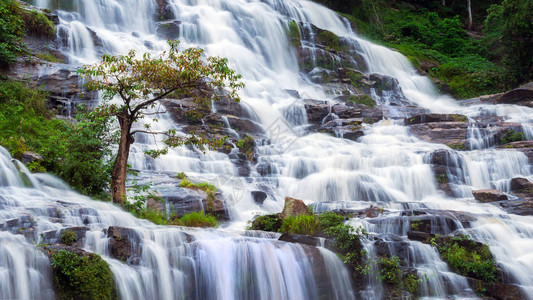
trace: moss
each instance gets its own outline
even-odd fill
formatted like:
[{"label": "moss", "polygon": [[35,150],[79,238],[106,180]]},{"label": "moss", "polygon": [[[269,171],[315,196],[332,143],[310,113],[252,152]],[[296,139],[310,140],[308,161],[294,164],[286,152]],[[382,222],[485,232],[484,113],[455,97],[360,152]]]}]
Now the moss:
[{"label": "moss", "polygon": [[343,45],[342,45],[339,37],[333,33],[329,31],[325,30],[318,32],[317,38],[317,42],[325,46],[326,46],[326,50],[344,51],[347,48]]},{"label": "moss", "polygon": [[51,53],[47,52],[40,52],[35,54],[36,57],[42,60],[55,63],[61,63],[62,61],[62,60],[52,55]]},{"label": "moss", "polygon": [[177,172],[176,178],[182,180],[187,179],[187,177],[185,173],[183,172],[179,172],[178,174]]},{"label": "moss", "polygon": [[42,13],[35,10],[29,11],[23,11],[21,15],[25,25],[27,34],[29,35],[40,36],[52,39],[56,37],[56,30],[53,23]]},{"label": "moss", "polygon": [[209,183],[205,182],[198,183],[194,183],[185,178],[180,183],[180,187],[203,190],[207,195],[208,209],[209,213],[214,211],[214,207],[215,193],[217,192],[217,188],[213,185]]},{"label": "moss", "polygon": [[75,242],[77,241],[77,236],[76,232],[66,229],[68,230],[63,231],[60,236],[59,241],[63,244],[70,246]]},{"label": "moss", "polygon": [[453,121],[458,122],[467,122],[468,120],[468,118],[466,116],[457,114],[451,114],[450,117]]},{"label": "moss", "polygon": [[93,299],[97,300],[104,299],[117,299],[116,291],[113,276],[109,266],[99,255],[92,253],[86,256],[65,250],[59,250],[52,253],[50,259],[53,271],[54,282],[57,293],[58,299]]},{"label": "moss", "polygon": [[373,100],[370,96],[366,95],[351,95],[346,101],[349,103],[353,103],[367,106],[371,108],[374,108],[376,104],[375,100]]},{"label": "moss", "polygon": [[466,146],[462,143],[446,143],[446,145],[455,150],[461,151],[465,151],[466,150]]}]

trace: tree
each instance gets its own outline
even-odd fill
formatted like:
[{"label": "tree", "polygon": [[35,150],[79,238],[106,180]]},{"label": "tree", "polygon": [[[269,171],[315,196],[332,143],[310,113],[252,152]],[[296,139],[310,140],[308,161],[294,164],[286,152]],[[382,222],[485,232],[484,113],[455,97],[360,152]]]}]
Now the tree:
[{"label": "tree", "polygon": [[[103,100],[100,110],[103,114],[115,116],[120,127],[120,135],[117,155],[113,165],[111,183],[113,202],[122,204],[126,197],[126,189],[127,163],[129,155],[130,146],[134,141],[135,133],[142,132],[155,133],[148,130],[132,130],[133,123],[152,113],[148,110],[153,108],[157,102],[173,93],[187,95],[195,91],[204,91],[194,99],[203,103],[219,99],[225,96],[238,102],[237,90],[245,86],[239,81],[241,76],[236,74],[234,70],[230,69],[225,58],[213,57],[203,58],[203,50],[198,48],[190,48],[180,52],[178,49],[179,41],[169,41],[170,50],[163,52],[160,56],[153,58],[148,52],[138,59],[136,53],[133,49],[126,55],[119,55],[115,56],[105,55],[100,63],[85,66],[77,72],[90,78],[86,85],[86,89],[101,91]],[[195,136],[181,136],[174,129],[164,133],[168,138],[164,141],[168,147],[188,144],[202,147],[214,144],[218,141],[210,140]],[[117,97],[119,104],[110,102]],[[156,154],[165,153],[163,149]]]},{"label": "tree", "polygon": [[468,18],[468,30],[471,31],[472,29],[473,24],[472,15],[471,0],[467,0],[467,4]]}]

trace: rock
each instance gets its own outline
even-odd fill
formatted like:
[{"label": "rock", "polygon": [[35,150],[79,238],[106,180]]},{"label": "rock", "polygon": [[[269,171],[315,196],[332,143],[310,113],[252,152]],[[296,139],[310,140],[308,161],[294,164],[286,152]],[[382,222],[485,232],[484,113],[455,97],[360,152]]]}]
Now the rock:
[{"label": "rock", "polygon": [[530,83],[515,89],[507,92],[494,101],[496,105],[497,104],[510,104],[521,105],[531,107],[533,107],[533,83]]},{"label": "rock", "polygon": [[167,39],[175,39],[179,37],[181,21],[171,20],[167,21],[156,22],[156,33],[159,37]]},{"label": "rock", "polygon": [[497,282],[490,284],[480,280],[468,277],[467,278],[470,285],[475,288],[484,295],[490,297],[490,299],[504,300],[516,300],[527,299],[526,295],[524,295],[520,286],[515,285],[507,283]]},{"label": "rock", "polygon": [[265,192],[261,191],[252,191],[251,193],[253,198],[255,202],[259,204],[263,204],[264,200],[267,198],[267,194]]},{"label": "rock", "polygon": [[292,243],[296,243],[303,244],[311,246],[318,246],[322,243],[320,243],[320,239],[316,237],[305,235],[295,234],[285,233],[280,236],[278,240]]},{"label": "rock", "polygon": [[[308,103],[311,101],[305,101],[308,102],[304,104],[304,107],[306,111],[308,120],[309,123],[320,124],[324,118],[330,114],[330,106],[328,105],[323,101],[317,101],[314,103]],[[315,103],[318,102],[320,103]]]},{"label": "rock", "polygon": [[499,204],[503,209],[509,213],[518,215],[527,216],[533,216],[533,202],[530,200],[514,200],[512,201],[504,201],[499,203]]},{"label": "rock", "polygon": [[409,240],[416,241],[425,242],[433,237],[434,235],[430,233],[418,231],[408,231],[407,236]]},{"label": "rock", "polygon": [[140,245],[141,241],[141,237],[139,233],[132,229],[123,227],[115,226],[110,226],[107,230],[107,237],[110,238],[109,243],[109,248],[111,256],[127,263],[137,265],[140,261],[142,252],[142,248]]},{"label": "rock", "polygon": [[30,151],[23,152],[21,162],[24,164],[28,164],[34,162],[40,162],[44,161],[44,159],[41,155]]},{"label": "rock", "polygon": [[272,164],[268,162],[264,161],[260,162],[259,162],[256,167],[256,171],[262,176],[266,176],[272,174],[273,172],[272,168]]},{"label": "rock", "polygon": [[522,197],[524,198],[527,197],[533,197],[533,183],[528,180],[529,179],[523,178],[513,178],[510,183],[510,189],[512,193]]},{"label": "rock", "polygon": [[177,217],[181,217],[186,214],[193,212],[207,212],[216,216],[222,220],[229,220],[229,216],[225,206],[225,201],[220,193],[215,193],[211,196],[204,191],[199,189],[187,188],[177,188],[176,190],[172,190],[171,193],[160,195],[170,205],[170,213]]},{"label": "rock", "polygon": [[336,104],[332,106],[331,111],[336,114],[339,118],[344,119],[350,119],[359,118],[362,116],[361,111],[361,109],[356,108],[344,105],[345,104]]},{"label": "rock", "polygon": [[288,93],[291,97],[300,99],[300,95],[298,91],[296,90],[288,89],[283,90]]},{"label": "rock", "polygon": [[301,200],[289,197],[285,197],[285,201],[284,208],[280,215],[280,219],[284,219],[290,216],[295,216],[304,215],[308,213],[308,209],[304,202]]},{"label": "rock", "polygon": [[451,148],[457,150],[466,150],[469,146],[467,139],[467,131],[468,125],[466,116],[458,115],[422,114],[424,115],[418,115],[411,118],[405,119],[405,124],[409,126],[410,133],[426,141],[436,143],[446,144]]},{"label": "rock", "polygon": [[251,120],[240,118],[233,116],[228,115],[224,116],[226,117],[232,129],[236,130],[238,132],[243,136],[247,135],[251,135],[255,136],[264,134],[264,132],[263,127],[259,124]]},{"label": "rock", "polygon": [[480,202],[485,203],[500,201],[504,200],[508,200],[508,197],[502,192],[498,190],[492,189],[483,189],[485,190],[480,190],[472,191],[474,198]]}]

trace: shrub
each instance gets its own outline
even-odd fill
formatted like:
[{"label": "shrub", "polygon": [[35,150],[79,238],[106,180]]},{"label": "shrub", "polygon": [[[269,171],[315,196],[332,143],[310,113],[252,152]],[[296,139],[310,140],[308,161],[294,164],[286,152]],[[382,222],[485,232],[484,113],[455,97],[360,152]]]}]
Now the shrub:
[{"label": "shrub", "polygon": [[383,257],[378,260],[378,262],[380,269],[379,273],[382,280],[389,284],[394,285],[399,285],[401,281],[401,277],[402,273],[400,269],[400,260],[396,255],[391,258]]},{"label": "shrub", "polygon": [[215,217],[208,215],[207,215],[202,212],[192,212],[181,217],[177,223],[176,225],[178,225],[190,227],[217,227],[218,223]]},{"label": "shrub", "polygon": [[290,21],[288,24],[288,26],[287,33],[289,37],[291,42],[295,47],[299,47],[301,44],[300,38],[301,40],[299,27],[296,21]]},{"label": "shrub", "polygon": [[419,287],[420,279],[417,275],[413,274],[409,274],[403,277],[403,283],[404,289],[413,295],[417,295],[419,291]]},{"label": "shrub", "polygon": [[24,32],[23,22],[20,17],[20,7],[17,1],[13,0],[2,0],[0,3],[0,67],[4,67],[9,64],[14,62],[16,60],[16,56],[22,52],[25,48],[21,42],[21,38]]},{"label": "shrub", "polygon": [[99,255],[92,253],[86,256],[82,256],[72,252],[64,250],[60,250],[52,253],[50,260],[53,269],[54,281],[57,293],[59,299],[117,299],[113,276],[109,266]]},{"label": "shrub", "polygon": [[515,132],[513,129],[509,130],[502,136],[501,140],[501,144],[507,144],[512,142],[521,141],[525,140],[525,136],[523,132]]},{"label": "shrub", "polygon": [[266,231],[277,232],[280,230],[281,226],[281,221],[278,214],[270,214],[272,215],[267,215],[259,216],[254,219],[252,223],[247,229],[250,230],[261,230]]},{"label": "shrub", "polygon": [[327,212],[320,214],[318,217],[318,221],[321,229],[324,230],[330,227],[334,227],[343,224],[345,219],[344,217],[334,212]]},{"label": "shrub", "polygon": [[282,232],[286,232],[294,234],[298,234],[313,235],[318,232],[319,228],[319,223],[315,215],[301,215],[299,216],[290,216],[284,219],[282,223],[280,231]]}]

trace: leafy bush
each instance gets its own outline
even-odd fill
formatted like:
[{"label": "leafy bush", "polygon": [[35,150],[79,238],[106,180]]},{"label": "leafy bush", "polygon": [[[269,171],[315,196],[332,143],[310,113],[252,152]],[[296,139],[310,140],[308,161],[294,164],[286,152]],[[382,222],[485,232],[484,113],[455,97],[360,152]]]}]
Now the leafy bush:
[{"label": "leafy bush", "polygon": [[21,42],[21,38],[24,32],[23,22],[20,17],[20,7],[17,1],[13,0],[2,0],[0,3],[0,67],[5,67],[6,65],[14,62],[18,54],[22,52],[24,48]]},{"label": "leafy bush", "polygon": [[329,212],[325,212],[321,214],[318,216],[318,220],[320,227],[322,230],[326,229],[330,227],[334,227],[343,224],[345,219],[343,216],[331,211]]},{"label": "leafy bush", "polygon": [[318,232],[319,228],[319,223],[315,215],[300,215],[298,216],[290,216],[284,219],[283,220],[280,231],[282,232],[286,232],[294,234],[298,234],[313,235]]},{"label": "leafy bush", "polygon": [[60,250],[52,253],[50,260],[53,269],[54,281],[57,294],[59,299],[93,299],[97,300],[104,299],[117,299],[113,276],[109,266],[99,255],[92,253],[86,256],[81,256],[72,252],[64,250]]},{"label": "leafy bush", "polygon": [[175,223],[178,225],[190,227],[217,227],[218,223],[215,217],[208,215],[207,215],[202,212],[193,212],[183,216],[178,220],[180,221]]},{"label": "leafy bush", "polygon": [[246,229],[250,230],[261,230],[265,231],[278,232],[280,229],[281,225],[281,221],[278,214],[274,214],[270,215],[267,215],[259,216],[253,220],[252,224]]},{"label": "leafy bush", "polygon": [[107,160],[111,153],[110,146],[113,140],[110,128],[111,124],[108,118],[100,117],[98,111],[78,113],[76,122],[69,122],[57,119],[51,119],[52,115],[48,108],[46,94],[20,82],[10,81],[0,82],[0,125],[0,144],[9,149],[14,157],[20,159],[24,151],[31,151],[41,154],[44,158],[39,170],[45,169],[63,179],[79,192],[89,195],[103,195],[108,185],[111,167]]},{"label": "leafy bush", "polygon": [[400,260],[396,255],[391,258],[383,257],[378,260],[378,262],[380,269],[379,273],[382,280],[389,284],[394,285],[399,285],[401,281],[402,277],[402,273],[400,269]]},{"label": "leafy bush", "polygon": [[447,262],[454,271],[462,275],[480,279],[490,284],[495,282],[497,279],[496,275],[497,271],[496,265],[488,246],[474,241],[465,236],[459,236],[443,242],[439,245],[438,249],[441,254],[443,259]]}]

